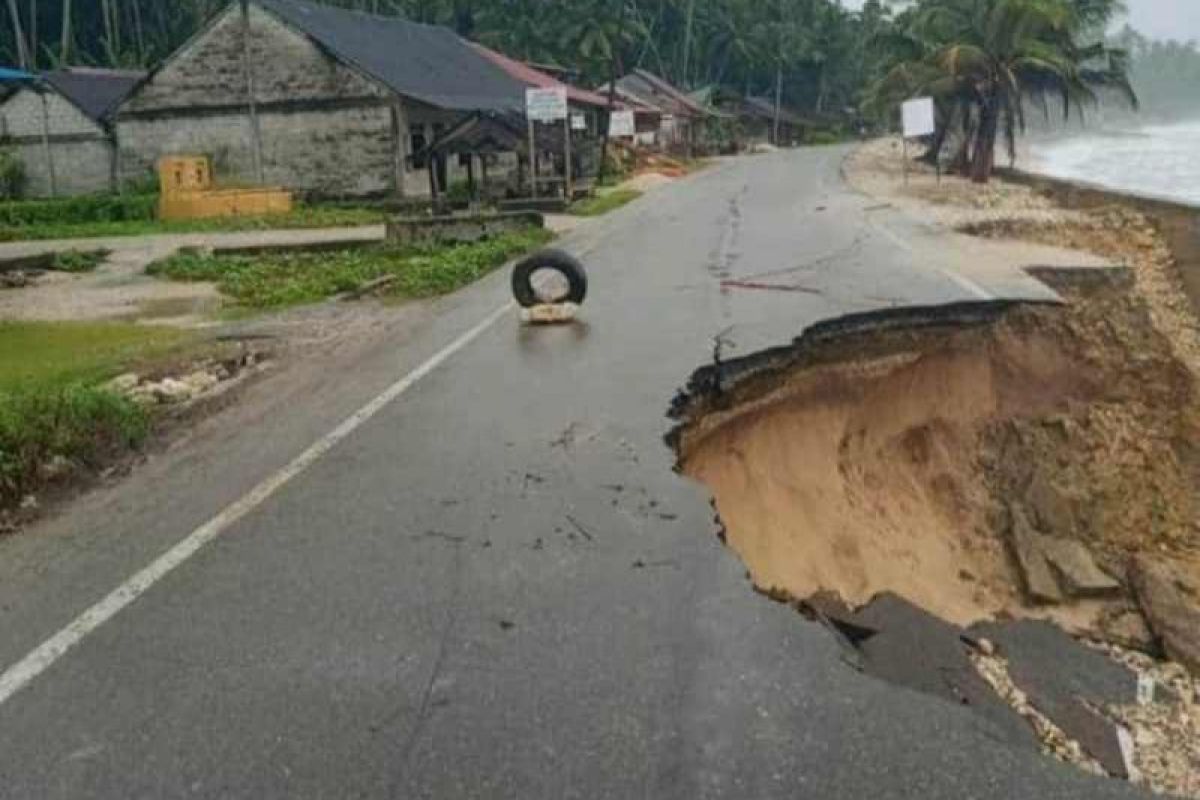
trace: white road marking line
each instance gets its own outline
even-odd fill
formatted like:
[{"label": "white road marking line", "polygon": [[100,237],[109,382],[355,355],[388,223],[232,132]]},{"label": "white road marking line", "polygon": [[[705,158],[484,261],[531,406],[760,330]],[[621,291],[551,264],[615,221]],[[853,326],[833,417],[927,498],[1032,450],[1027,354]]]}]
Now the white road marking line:
[{"label": "white road marking line", "polygon": [[[944,268],[935,267],[936,271],[944,277],[951,281],[968,293],[974,295],[978,298],[984,300],[995,299],[992,294],[970,279]],[[881,223],[870,220],[868,223],[873,229],[882,234],[909,253],[915,253],[915,249],[912,244]]]},{"label": "white road marking line", "polygon": [[515,304],[510,302],[495,311],[360,409],[281,469],[270,476],[121,585],[0,675],[0,706],[36,679],[82,640],[118,614],[156,584],[315,463],[365,423],[485,332],[504,316],[515,309]]}]

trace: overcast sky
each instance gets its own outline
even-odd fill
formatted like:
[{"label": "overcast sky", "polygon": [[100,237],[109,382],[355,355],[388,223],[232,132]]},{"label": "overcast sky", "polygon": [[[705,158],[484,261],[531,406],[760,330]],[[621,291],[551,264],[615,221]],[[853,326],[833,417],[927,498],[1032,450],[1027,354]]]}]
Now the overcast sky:
[{"label": "overcast sky", "polygon": [[[1200,40],[1200,2],[1196,0],[1126,0],[1130,10],[1129,18],[1132,25],[1144,34],[1156,38],[1166,39],[1170,38]],[[860,8],[863,0],[842,0],[843,4],[852,8]]]}]

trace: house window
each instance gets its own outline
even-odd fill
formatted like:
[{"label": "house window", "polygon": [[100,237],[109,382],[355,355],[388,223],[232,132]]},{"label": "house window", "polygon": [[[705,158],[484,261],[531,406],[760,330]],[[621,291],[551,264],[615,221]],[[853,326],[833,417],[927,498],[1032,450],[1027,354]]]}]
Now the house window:
[{"label": "house window", "polygon": [[472,162],[472,155],[469,153],[463,153],[459,155],[458,161],[460,168],[466,169],[470,167]]}]

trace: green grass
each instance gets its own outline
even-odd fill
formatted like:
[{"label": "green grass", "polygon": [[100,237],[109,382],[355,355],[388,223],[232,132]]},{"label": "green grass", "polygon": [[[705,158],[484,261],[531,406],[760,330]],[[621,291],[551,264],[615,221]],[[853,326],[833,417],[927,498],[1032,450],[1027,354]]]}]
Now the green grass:
[{"label": "green grass", "polygon": [[593,197],[574,203],[570,209],[570,213],[577,216],[591,217],[604,215],[633,201],[642,196],[642,192],[631,189],[617,189],[615,190],[601,193]]},{"label": "green grass", "polygon": [[130,363],[158,356],[186,342],[188,335],[175,329],[115,323],[78,323],[0,322],[0,392],[25,386],[80,381],[100,381],[112,376]]},{"label": "green grass", "polygon": [[387,290],[391,294],[412,297],[425,297],[448,293],[471,283],[512,258],[548,242],[553,235],[541,229],[530,229],[467,245],[400,249],[384,246],[328,252],[273,253],[244,256],[228,256],[182,253],[150,266],[149,273],[175,280],[212,282],[242,308],[272,309],[314,302],[357,289],[372,280],[392,275],[397,277]]},{"label": "green grass", "polygon": [[186,342],[185,333],[168,329],[122,324],[28,323],[0,322],[0,509],[11,507],[42,484],[44,466],[59,457],[84,466],[97,466],[105,460],[140,444],[149,431],[148,413],[128,399],[105,389],[102,383],[131,364],[166,354]]},{"label": "green grass", "polygon": [[298,206],[291,213],[265,216],[194,220],[161,221],[151,216],[133,216],[126,218],[101,218],[75,217],[65,211],[59,216],[5,213],[0,209],[0,242],[60,239],[137,236],[157,234],[203,232],[232,232],[261,230],[347,227],[382,223],[387,215],[384,210],[361,207]]},{"label": "green grass", "polygon": [[85,273],[93,271],[103,262],[108,255],[108,251],[84,251],[73,250],[54,253],[50,268],[52,270],[69,273]]}]

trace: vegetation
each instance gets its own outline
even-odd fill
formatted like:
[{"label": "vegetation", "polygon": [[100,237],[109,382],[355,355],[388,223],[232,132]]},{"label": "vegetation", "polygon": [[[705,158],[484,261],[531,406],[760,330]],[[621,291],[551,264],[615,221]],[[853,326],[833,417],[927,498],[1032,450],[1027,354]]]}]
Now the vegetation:
[{"label": "vegetation", "polygon": [[425,297],[448,293],[469,284],[514,257],[547,242],[553,236],[542,229],[531,229],[468,245],[409,248],[374,246],[331,252],[274,253],[243,256],[206,255],[193,252],[182,253],[151,266],[150,273],[181,281],[207,281],[216,283],[220,290],[245,308],[271,309],[313,302],[358,289],[377,279],[393,277],[386,290],[393,294],[410,297]]},{"label": "vegetation", "polygon": [[1027,102],[1049,115],[1049,102],[1058,101],[1064,118],[1084,113],[1084,107],[1097,103],[1099,90],[1116,90],[1136,106],[1136,97],[1128,79],[1128,54],[1101,41],[1105,24],[1120,8],[1120,0],[917,0],[883,33],[893,60],[888,71],[873,87],[872,100],[876,107],[890,107],[903,98],[919,95],[933,95],[938,107],[938,130],[927,158],[937,159],[953,133],[960,143],[951,167],[983,183],[993,172],[996,143],[1002,138],[1011,157],[1015,157],[1015,139],[1025,128]]},{"label": "vegetation", "polygon": [[1132,82],[1146,110],[1155,115],[1170,117],[1194,116],[1200,113],[1200,52],[1196,42],[1162,41],[1149,40],[1127,25],[1112,40],[1113,45],[1130,53]]},{"label": "vegetation", "polygon": [[105,259],[109,255],[108,251],[85,251],[72,250],[53,253],[49,269],[56,271],[70,273],[85,273],[94,271]]},{"label": "vegetation", "polygon": [[571,206],[570,213],[577,216],[591,217],[604,215],[633,201],[642,196],[642,192],[631,189],[616,189],[609,191],[602,191],[595,196],[575,203]]},{"label": "vegetation", "polygon": [[88,467],[139,444],[147,434],[149,422],[146,412],[130,401],[104,388],[101,383],[122,370],[127,364],[160,355],[182,344],[185,336],[177,331],[127,324],[18,323],[0,323],[0,509],[12,506],[44,481],[47,466],[60,459]]},{"label": "vegetation", "polygon": [[0,153],[0,201],[19,199],[24,195],[27,183],[27,176],[23,162],[9,148],[1,148]]},{"label": "vegetation", "polygon": [[387,215],[383,210],[365,207],[343,206],[299,206],[287,214],[257,217],[243,217],[197,220],[161,221],[156,218],[157,195],[98,195],[77,198],[0,203],[0,241],[37,240],[195,232],[339,227],[382,223]]},{"label": "vegetation", "polygon": [[[863,12],[849,12],[836,0],[322,0],[328,4],[445,25],[518,58],[577,69],[580,82],[594,86],[608,81],[614,73],[637,67],[648,68],[687,88],[720,83],[742,91],[774,97],[797,108],[837,113],[854,104],[877,59],[866,45],[872,30],[888,14],[881,0],[869,0]],[[0,54],[7,62],[41,69],[70,64],[150,68],[171,53],[208,20],[228,6],[229,0],[20,0],[7,4]]]}]

